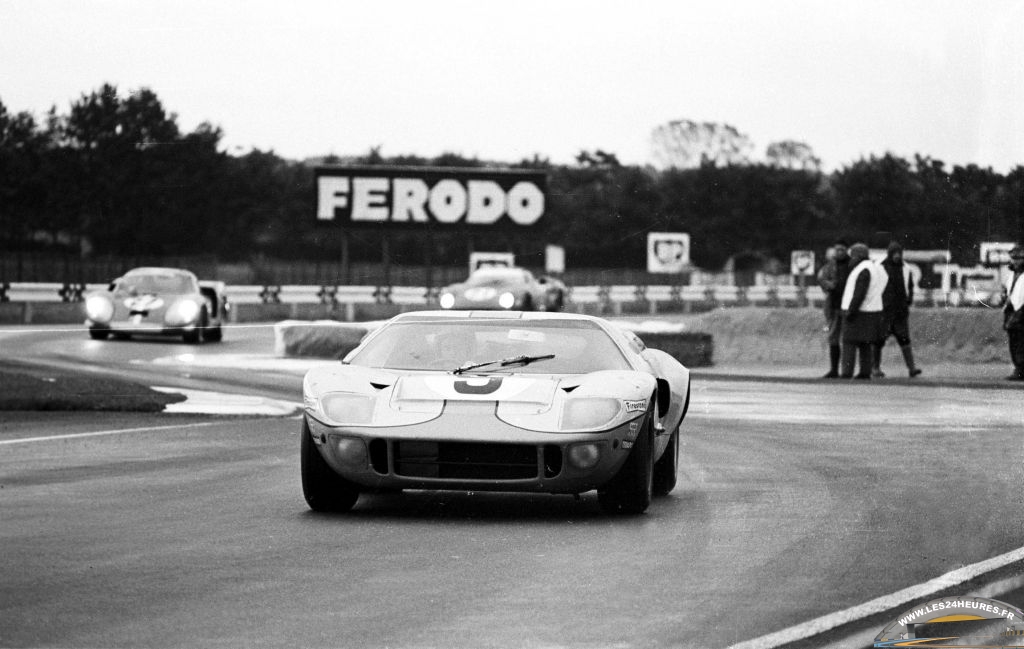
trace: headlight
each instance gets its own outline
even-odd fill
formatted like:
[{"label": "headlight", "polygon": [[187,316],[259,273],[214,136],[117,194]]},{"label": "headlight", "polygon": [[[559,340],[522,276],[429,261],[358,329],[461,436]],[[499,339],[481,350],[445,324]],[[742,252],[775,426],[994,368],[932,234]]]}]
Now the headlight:
[{"label": "headlight", "polygon": [[323,395],[320,399],[320,408],[322,413],[332,424],[343,425],[362,425],[371,424],[373,417],[373,397],[361,394],[335,392]]},{"label": "headlight", "polygon": [[509,292],[504,292],[499,298],[498,303],[502,308],[509,309],[513,307],[515,303],[515,295]]},{"label": "headlight", "polygon": [[113,304],[108,298],[97,295],[87,297],[85,304],[85,309],[87,317],[91,320],[97,322],[108,322],[112,319],[114,310]]},{"label": "headlight", "polygon": [[561,417],[560,426],[561,430],[588,430],[608,428],[619,414],[621,406],[619,399],[599,397],[589,398],[585,397],[566,400]]},{"label": "headlight", "polygon": [[200,312],[200,306],[195,302],[191,300],[179,300],[171,305],[166,314],[165,319],[167,324],[172,325],[185,325],[193,323],[197,320]]},{"label": "headlight", "polygon": [[439,302],[442,309],[450,309],[454,306],[455,300],[455,296],[449,292],[444,292],[440,297]]}]

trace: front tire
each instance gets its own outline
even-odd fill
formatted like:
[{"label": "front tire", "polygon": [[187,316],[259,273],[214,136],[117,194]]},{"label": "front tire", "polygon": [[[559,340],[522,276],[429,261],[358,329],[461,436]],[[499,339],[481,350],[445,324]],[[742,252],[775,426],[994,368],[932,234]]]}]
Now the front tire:
[{"label": "front tire", "polygon": [[335,473],[323,458],[314,443],[307,422],[303,419],[300,436],[300,466],[303,495],[310,509],[319,512],[345,512],[351,510],[359,496],[358,487]]},{"label": "front tire", "polygon": [[91,339],[96,340],[106,340],[110,334],[110,330],[105,328],[94,327],[89,329],[89,334]]},{"label": "front tire", "polygon": [[679,438],[680,432],[677,426],[670,436],[668,445],[661,457],[653,466],[652,490],[653,496],[664,496],[670,493],[675,487],[677,483],[677,474],[679,447]]},{"label": "front tire", "polygon": [[552,305],[550,310],[555,311],[562,311],[564,307],[564,294],[560,291],[558,291]]},{"label": "front tire", "polygon": [[201,312],[198,324],[194,329],[184,332],[183,337],[184,342],[188,344],[199,344],[203,339],[203,335],[208,325],[208,316],[205,307]]},{"label": "front tire", "polygon": [[221,324],[216,326],[207,328],[203,333],[203,340],[206,342],[221,342],[223,336]]},{"label": "front tire", "polygon": [[648,419],[637,437],[625,463],[613,479],[598,490],[598,501],[603,510],[612,514],[638,515],[646,511],[651,502],[653,490],[653,476],[651,415],[648,413]]}]

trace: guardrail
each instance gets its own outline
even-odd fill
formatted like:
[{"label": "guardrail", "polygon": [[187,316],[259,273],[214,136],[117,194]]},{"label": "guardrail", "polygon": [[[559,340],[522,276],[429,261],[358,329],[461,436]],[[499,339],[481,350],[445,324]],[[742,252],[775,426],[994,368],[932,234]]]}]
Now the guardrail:
[{"label": "guardrail", "polygon": [[[656,314],[660,311],[687,311],[725,306],[822,306],[825,294],[818,286],[758,286],[742,287],[721,285],[709,286],[677,285],[611,285],[607,286],[578,286],[568,288],[567,307],[592,307],[603,313],[621,314],[625,309]],[[228,285],[225,289],[230,302],[237,305],[320,305],[344,307],[351,318],[357,305],[431,306],[437,304],[438,289],[418,286],[333,285]],[[0,288],[0,303],[14,302],[31,303],[75,303],[83,301],[89,291],[105,289],[105,284],[43,283],[1,283]],[[922,306],[978,306],[984,298],[973,292],[918,289],[915,293],[915,304]]]}]

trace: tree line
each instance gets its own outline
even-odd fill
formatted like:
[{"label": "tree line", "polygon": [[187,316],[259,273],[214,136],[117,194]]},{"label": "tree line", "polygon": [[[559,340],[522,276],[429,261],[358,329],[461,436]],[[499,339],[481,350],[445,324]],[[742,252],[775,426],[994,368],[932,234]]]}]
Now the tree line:
[{"label": "tree line", "polygon": [[343,233],[315,221],[314,163],[338,163],[470,167],[503,166],[546,170],[549,179],[546,216],[526,237],[515,233],[477,234],[433,228],[428,251],[420,232],[350,232],[345,243],[352,260],[379,260],[385,242],[390,264],[463,264],[469,250],[510,250],[530,259],[542,254],[544,244],[563,245],[569,267],[637,268],[645,265],[647,232],[686,232],[691,234],[693,263],[705,269],[718,269],[739,252],[786,262],[792,249],[822,249],[840,237],[880,246],[895,238],[911,249],[950,249],[955,262],[973,266],[980,241],[1024,240],[1024,165],[1003,174],[978,165],[952,166],[922,154],[909,160],[890,154],[865,158],[826,174],[808,144],[792,141],[770,144],[765,161],[749,161],[750,139],[729,125],[676,120],[653,129],[652,142],[660,167],[621,164],[613,152],[582,150],[571,165],[554,164],[541,155],[513,162],[485,161],[448,152],[436,157],[382,155],[379,148],[347,159],[331,156],[314,161],[292,161],[261,149],[234,156],[223,149],[221,128],[206,122],[184,133],[153,91],[144,88],[125,94],[108,84],[73,101],[65,114],[53,108],[40,120],[28,112],[13,112],[0,101],[0,243],[4,251],[61,250],[83,256],[210,255],[226,261],[244,261],[257,256],[301,260],[336,259]]}]

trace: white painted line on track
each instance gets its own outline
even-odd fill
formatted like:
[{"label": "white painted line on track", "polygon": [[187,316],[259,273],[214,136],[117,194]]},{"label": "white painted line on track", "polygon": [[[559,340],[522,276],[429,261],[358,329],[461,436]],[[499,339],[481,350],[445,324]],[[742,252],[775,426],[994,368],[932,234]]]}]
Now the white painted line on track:
[{"label": "white painted line on track", "polygon": [[38,437],[23,438],[8,440],[0,440],[0,446],[29,443],[42,442],[115,435],[150,432],[175,429],[209,427],[223,422],[196,422],[198,423],[147,427],[142,427],[69,434]]},{"label": "white painted line on track", "polygon": [[223,415],[253,415],[286,416],[294,414],[302,409],[301,403],[245,395],[186,389],[182,388],[152,386],[151,389],[164,393],[179,394],[186,396],[186,401],[165,405],[164,412],[172,413],[212,414]]},{"label": "white painted line on track", "polygon": [[1024,559],[1024,546],[1006,553],[977,563],[962,567],[918,585],[912,586],[847,609],[833,613],[772,633],[732,645],[727,649],[772,649],[793,642],[805,639],[860,619],[921,600],[938,592],[965,582],[984,574]]}]

